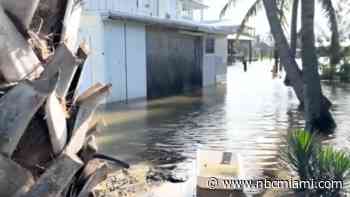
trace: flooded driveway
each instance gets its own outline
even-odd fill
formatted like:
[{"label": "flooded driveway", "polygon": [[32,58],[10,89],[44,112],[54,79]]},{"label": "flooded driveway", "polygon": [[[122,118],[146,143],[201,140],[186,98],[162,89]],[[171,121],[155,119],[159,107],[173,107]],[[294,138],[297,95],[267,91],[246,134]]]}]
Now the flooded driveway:
[{"label": "flooded driveway", "polygon": [[[102,151],[135,164],[142,163],[147,163],[151,165],[176,165],[176,173],[185,174],[191,178],[186,184],[168,185],[160,189],[177,191],[173,196],[191,196],[195,194],[193,183],[194,176],[194,164],[197,148],[220,150],[226,150],[242,154],[245,170],[251,174],[275,174],[280,170],[279,163],[279,153],[284,137],[288,131],[298,128],[302,128],[304,123],[302,115],[298,110],[298,102],[292,90],[284,86],[282,78],[272,79],[272,62],[265,61],[248,65],[248,72],[244,73],[240,64],[228,68],[227,84],[204,89],[190,94],[181,95],[149,102],[139,102],[120,105],[110,105],[102,116],[107,127],[99,139]],[[334,135],[328,137],[324,140],[340,147],[345,147],[350,144],[350,85],[344,84],[330,84],[324,83],[324,92],[334,104],[333,111],[338,127]],[[162,196],[155,192],[154,196]]]}]

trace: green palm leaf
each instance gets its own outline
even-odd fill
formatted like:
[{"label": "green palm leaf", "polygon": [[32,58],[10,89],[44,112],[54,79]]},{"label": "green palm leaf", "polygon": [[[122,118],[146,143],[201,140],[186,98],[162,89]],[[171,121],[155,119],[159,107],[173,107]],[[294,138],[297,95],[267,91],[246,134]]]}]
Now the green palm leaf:
[{"label": "green palm leaf", "polygon": [[310,178],[312,169],[312,162],[316,152],[318,148],[318,144],[315,137],[311,133],[301,130],[297,130],[297,131],[290,133],[287,138],[287,147],[282,154],[282,159],[288,163],[289,163],[293,170],[296,171],[301,180],[306,180]]},{"label": "green palm leaf", "polygon": [[228,0],[224,7],[223,8],[220,13],[220,19],[223,18],[226,13],[230,7],[231,7],[238,1],[236,0]]},{"label": "green palm leaf", "polygon": [[339,41],[339,34],[337,17],[335,9],[333,5],[332,0],[319,0],[320,4],[321,4],[324,11],[325,16],[327,17],[331,32],[332,32],[331,41],[330,51],[331,53],[330,57],[331,59],[331,64],[334,65],[338,64],[340,62],[341,58],[341,49]]}]

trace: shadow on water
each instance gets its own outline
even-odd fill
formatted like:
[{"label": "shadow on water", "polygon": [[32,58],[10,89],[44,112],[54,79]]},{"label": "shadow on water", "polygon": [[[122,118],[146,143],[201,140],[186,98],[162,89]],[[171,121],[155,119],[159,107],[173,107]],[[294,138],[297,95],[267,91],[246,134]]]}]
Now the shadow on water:
[{"label": "shadow on water", "polygon": [[[288,131],[303,127],[304,123],[302,114],[298,110],[298,103],[292,90],[283,85],[283,78],[271,79],[271,62],[260,62],[249,65],[248,73],[244,73],[240,65],[229,67],[227,78],[227,84],[209,88],[187,94],[146,102],[108,105],[106,110],[101,116],[106,125],[105,130],[99,138],[102,147],[102,151],[135,164],[140,163],[148,163],[152,165],[176,165],[179,173],[186,172],[191,178],[187,183],[176,186],[171,185],[168,189],[181,188],[175,196],[192,196],[195,188],[190,184],[193,179],[194,171],[193,167],[197,149],[201,148],[217,150],[228,150],[242,155],[244,170],[248,173],[247,177],[263,174],[272,176],[281,172],[279,157],[284,138]],[[325,139],[325,143],[331,143],[343,148],[349,144],[350,112],[350,85],[337,83],[323,83],[324,91],[334,104],[332,110],[338,127],[335,133]],[[154,196],[163,196],[155,194]]]}]

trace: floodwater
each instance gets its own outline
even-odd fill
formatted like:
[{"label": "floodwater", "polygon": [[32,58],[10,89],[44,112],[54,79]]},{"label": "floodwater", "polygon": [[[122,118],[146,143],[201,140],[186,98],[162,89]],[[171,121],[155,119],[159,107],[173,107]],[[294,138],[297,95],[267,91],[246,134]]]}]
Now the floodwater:
[{"label": "floodwater", "polygon": [[[279,157],[284,138],[287,132],[297,128],[302,128],[304,123],[302,115],[298,110],[298,102],[292,90],[283,85],[283,79],[278,77],[273,80],[271,71],[272,62],[265,61],[248,64],[248,72],[244,74],[242,65],[238,64],[228,68],[227,80],[226,84],[204,89],[196,92],[147,102],[137,102],[126,104],[117,104],[108,106],[106,111],[102,115],[106,128],[99,140],[103,152],[135,164],[142,163],[147,163],[151,165],[176,165],[175,173],[188,175],[189,179],[185,184],[167,184],[157,190],[150,196],[163,197],[165,191],[167,197],[196,196],[194,183],[195,177],[195,162],[197,149],[225,150],[241,154],[245,172],[252,176],[263,174],[267,175],[278,174],[281,169]],[[325,137],[325,141],[345,149],[350,143],[350,85],[341,83],[333,84],[323,83],[324,92],[334,104],[332,111],[338,125],[337,129],[334,134]]]}]

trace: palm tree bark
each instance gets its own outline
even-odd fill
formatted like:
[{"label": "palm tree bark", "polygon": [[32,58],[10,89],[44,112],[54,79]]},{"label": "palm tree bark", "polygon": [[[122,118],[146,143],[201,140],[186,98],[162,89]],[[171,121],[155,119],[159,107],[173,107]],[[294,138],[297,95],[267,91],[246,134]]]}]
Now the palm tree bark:
[{"label": "palm tree bark", "polygon": [[[295,60],[292,56],[291,50],[289,46],[288,42],[284,34],[283,29],[278,17],[278,9],[275,0],[263,0],[264,5],[267,17],[270,25],[271,31],[275,41],[277,48],[279,52],[281,63],[285,68],[290,84],[294,91],[301,104],[304,105],[304,87],[302,73],[298,66],[297,62]],[[321,111],[319,119],[324,121],[314,125],[318,130],[323,131],[328,131],[335,128],[335,123],[333,118],[329,110],[332,104],[326,97],[322,95],[321,98]]]},{"label": "palm tree bark", "polygon": [[322,90],[320,81],[318,61],[316,49],[315,44],[314,19],[315,11],[315,0],[301,0],[302,10],[302,52],[303,70],[304,92],[304,102],[305,112],[306,130],[311,131],[318,129],[318,125],[322,123],[321,109],[322,103]]},{"label": "palm tree bark", "polygon": [[292,58],[288,42],[284,34],[283,29],[278,16],[277,6],[274,0],[264,0],[264,5],[270,26],[272,34],[274,38],[279,55],[281,59],[281,63],[285,66],[285,70],[290,77],[290,82],[301,104],[303,104],[304,99],[303,96],[303,87],[301,70],[300,70],[296,61]]},{"label": "palm tree bark", "polygon": [[292,11],[291,26],[291,54],[294,59],[296,57],[297,41],[297,36],[298,16],[299,0],[294,0],[293,3]]}]

